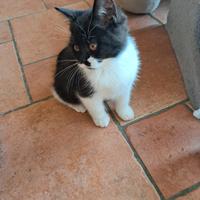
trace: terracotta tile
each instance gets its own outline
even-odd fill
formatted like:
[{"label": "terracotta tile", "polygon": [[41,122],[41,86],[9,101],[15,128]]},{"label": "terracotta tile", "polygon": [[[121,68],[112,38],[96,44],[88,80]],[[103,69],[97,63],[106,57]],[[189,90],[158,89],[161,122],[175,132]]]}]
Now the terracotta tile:
[{"label": "terracotta tile", "polygon": [[1,0],[0,3],[0,21],[15,17],[23,16],[29,14],[30,14],[41,11],[45,9],[45,7],[42,1],[43,0],[33,0],[35,1],[29,0],[18,0],[16,4],[16,0],[5,0],[7,1]]},{"label": "terracotta tile", "polygon": [[154,26],[158,26],[159,24],[158,22],[148,15],[136,15],[128,13],[126,13],[128,17],[128,23],[130,31],[137,30],[150,27]]},{"label": "terracotta tile", "polygon": [[196,190],[182,197],[177,198],[177,200],[198,200],[200,196],[200,189]]},{"label": "terracotta tile", "polygon": [[25,73],[27,81],[30,91],[32,97],[34,101],[36,101],[47,97],[51,95],[51,88],[53,81],[53,77],[55,69],[56,63],[56,58],[52,58],[47,60],[46,60],[33,64],[29,65],[25,67]]},{"label": "terracotta tile", "polygon": [[140,77],[133,92],[133,107],[135,107],[136,115],[139,116],[154,112],[185,99],[187,98],[181,72],[167,34],[163,27],[154,28],[139,32],[135,34],[141,55],[142,69],[141,67]]},{"label": "terracotta tile", "polygon": [[0,43],[6,42],[12,40],[12,39],[8,23],[7,21],[3,21],[5,22],[1,22],[0,25]]},{"label": "terracotta tile", "polygon": [[63,6],[69,4],[71,4],[82,1],[80,0],[44,0],[44,1],[46,4],[48,8],[59,6]]},{"label": "terracotta tile", "polygon": [[162,0],[158,9],[157,8],[153,14],[153,16],[154,16],[158,19],[164,24],[168,23],[167,22],[167,18],[169,10],[170,2],[170,0]]},{"label": "terracotta tile", "polygon": [[133,145],[134,146],[152,175],[158,186],[166,197],[172,196],[178,192],[198,182],[200,178],[200,154],[199,156],[200,148],[199,144],[200,142],[200,136],[199,132],[200,128],[200,124],[197,120],[193,118],[192,114],[186,106],[180,104],[173,109],[154,117],[142,121],[128,127],[127,130],[128,135]]},{"label": "terracotta tile", "polygon": [[92,6],[93,8],[93,5],[94,1],[92,0],[86,0],[91,8]]},{"label": "terracotta tile", "polygon": [[83,1],[73,4],[70,4],[64,7],[71,9],[78,10],[84,10],[89,9],[89,7],[87,3]]},{"label": "terracotta tile", "polygon": [[44,12],[29,16],[26,16],[22,18],[14,19],[12,22],[13,29],[15,37],[19,51],[23,64],[27,64],[46,58],[57,55],[60,51],[66,44],[69,38],[70,34],[68,28],[68,23],[63,15],[57,12],[57,11],[53,9]]},{"label": "terracotta tile", "polygon": [[55,199],[63,200],[84,199],[91,200],[96,199],[125,200],[142,200],[154,200],[159,199],[152,188],[145,179],[141,169],[132,157],[132,154],[113,123],[106,129],[96,128],[87,114],[83,114],[77,113],[52,100],[33,105],[30,107],[7,115],[0,119],[2,124],[0,137],[1,141],[1,163],[0,174],[1,196],[5,200],[17,199],[24,200],[29,199],[46,200]]},{"label": "terracotta tile", "polygon": [[0,90],[0,112],[2,113],[8,111],[26,104],[29,103],[28,100],[23,83],[22,77],[20,71],[20,67],[17,61],[17,60],[12,41],[8,43],[0,45],[0,67],[1,65],[0,81],[1,85]]}]

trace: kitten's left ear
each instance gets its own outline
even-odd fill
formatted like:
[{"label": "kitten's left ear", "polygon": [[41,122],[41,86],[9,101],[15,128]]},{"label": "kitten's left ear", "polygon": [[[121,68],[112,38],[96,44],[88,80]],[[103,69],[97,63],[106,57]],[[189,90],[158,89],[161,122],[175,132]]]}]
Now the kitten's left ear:
[{"label": "kitten's left ear", "polygon": [[118,16],[118,9],[116,4],[114,0],[96,0],[94,1],[93,12],[93,16],[97,19],[99,20],[101,25],[107,25],[112,21],[117,22]]},{"label": "kitten's left ear", "polygon": [[63,14],[68,18],[73,21],[75,21],[77,17],[81,15],[84,11],[79,11],[71,10],[63,8],[59,8],[55,7],[55,9]]}]

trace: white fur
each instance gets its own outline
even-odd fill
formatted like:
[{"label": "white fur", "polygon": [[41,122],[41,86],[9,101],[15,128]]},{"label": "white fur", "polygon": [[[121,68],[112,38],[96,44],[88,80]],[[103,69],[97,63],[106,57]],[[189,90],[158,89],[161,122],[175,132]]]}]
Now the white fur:
[{"label": "white fur", "polygon": [[195,118],[200,119],[200,107],[199,109],[193,112],[194,117],[197,117]]},{"label": "white fur", "polygon": [[95,93],[92,97],[86,98],[80,98],[84,106],[88,111],[93,119],[93,120],[97,126],[104,127],[108,126],[110,119],[108,114],[106,113],[103,102],[105,100],[113,100],[116,105],[116,111],[120,117],[124,120],[129,120],[134,117],[134,113],[129,104],[131,93],[131,91],[138,74],[140,63],[138,52],[136,45],[134,41],[131,37],[128,37],[126,46],[122,52],[118,56],[114,58],[105,59],[100,63],[95,59],[91,57],[88,60],[91,64],[92,69],[88,69],[86,65],[80,64],[80,66],[83,70],[87,78],[91,83],[94,88]]},{"label": "white fur", "polygon": [[82,105],[74,105],[67,103],[61,99],[53,87],[52,89],[52,93],[55,98],[56,99],[61,103],[73,109],[77,112],[83,113],[86,112],[86,108]]}]

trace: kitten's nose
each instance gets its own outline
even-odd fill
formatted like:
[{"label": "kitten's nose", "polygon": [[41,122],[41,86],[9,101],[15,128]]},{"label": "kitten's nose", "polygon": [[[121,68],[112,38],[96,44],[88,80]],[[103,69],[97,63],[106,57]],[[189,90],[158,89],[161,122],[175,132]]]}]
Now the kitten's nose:
[{"label": "kitten's nose", "polygon": [[85,64],[87,66],[91,66],[91,64],[88,60],[89,56],[87,59],[83,59],[81,60],[81,64]]},{"label": "kitten's nose", "polygon": [[87,62],[88,62],[89,55],[84,55],[86,56],[82,56],[81,59],[81,63],[84,64]]},{"label": "kitten's nose", "polygon": [[88,61],[87,60],[84,64],[89,67],[91,66],[91,63]]}]

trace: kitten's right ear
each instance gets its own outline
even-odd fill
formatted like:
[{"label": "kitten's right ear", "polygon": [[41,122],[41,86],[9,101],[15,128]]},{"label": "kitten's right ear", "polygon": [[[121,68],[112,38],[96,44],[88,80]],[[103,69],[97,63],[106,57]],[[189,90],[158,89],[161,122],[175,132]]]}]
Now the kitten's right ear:
[{"label": "kitten's right ear", "polygon": [[55,9],[63,14],[68,18],[73,21],[75,21],[77,17],[78,13],[79,15],[81,11],[69,10],[70,9],[60,8],[55,7]]},{"label": "kitten's right ear", "polygon": [[118,8],[115,2],[115,0],[94,0],[93,9],[93,15],[100,24],[105,26],[109,25],[109,23],[113,21],[113,22],[117,22],[118,20]]}]

